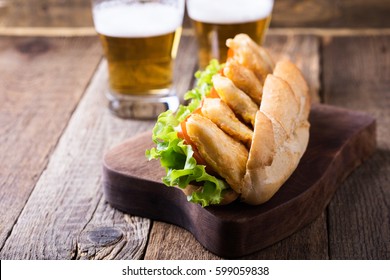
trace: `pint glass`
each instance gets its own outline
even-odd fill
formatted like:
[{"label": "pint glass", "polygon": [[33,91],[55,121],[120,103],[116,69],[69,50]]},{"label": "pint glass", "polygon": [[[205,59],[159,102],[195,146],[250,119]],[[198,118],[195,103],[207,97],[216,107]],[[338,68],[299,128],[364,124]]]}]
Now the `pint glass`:
[{"label": "pint glass", "polygon": [[222,62],[226,61],[227,53],[226,40],[240,33],[247,33],[257,44],[262,44],[271,19],[271,15],[274,1],[272,0],[187,0],[187,6],[189,17],[191,18],[197,38],[198,46],[199,64],[199,68],[205,68],[211,59],[215,58]]},{"label": "pint glass", "polygon": [[153,118],[166,109],[176,110],[179,104],[173,85],[173,65],[180,39],[182,22],[184,10],[184,0],[92,0],[93,16],[96,31],[99,35],[108,64],[109,80],[109,90],[107,94],[110,110],[120,117],[129,118]]}]

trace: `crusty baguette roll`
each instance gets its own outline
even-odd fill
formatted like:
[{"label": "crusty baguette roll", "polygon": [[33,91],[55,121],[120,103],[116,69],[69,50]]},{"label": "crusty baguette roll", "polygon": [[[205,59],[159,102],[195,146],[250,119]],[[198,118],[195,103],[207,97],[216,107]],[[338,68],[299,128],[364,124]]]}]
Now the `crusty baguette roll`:
[{"label": "crusty baguette roll", "polygon": [[310,106],[310,102],[307,84],[299,71],[295,65],[288,61],[284,61],[276,64],[274,74],[269,74],[265,81],[260,109],[257,113],[251,147],[246,168],[246,172],[241,189],[241,198],[244,202],[255,205],[263,203],[269,200],[279,189],[290,176],[296,168],[307,146],[309,137],[309,124],[307,119],[309,114]]},{"label": "crusty baguette roll", "polygon": [[[309,124],[308,119],[310,108],[310,102],[308,86],[300,71],[294,64],[287,60],[278,62],[275,67],[267,52],[261,47],[256,45],[246,34],[240,34],[227,41],[227,45],[234,50],[234,55],[228,61],[224,70],[228,75],[224,76],[217,74],[213,76],[213,85],[221,99],[215,100],[205,100],[203,110],[204,116],[216,124],[213,128],[213,133],[207,133],[207,140],[200,140],[199,136],[210,130],[206,123],[198,122],[199,117],[191,116],[187,126],[188,134],[197,147],[204,158],[229,184],[245,203],[256,205],[266,202],[274,195],[295,170],[307,146],[309,137]],[[235,113],[247,125],[252,125],[253,133],[247,133],[239,132],[238,120],[231,121],[226,118],[232,119]],[[235,143],[243,142],[249,149],[249,153],[244,153],[242,149],[226,149],[226,143]],[[264,85],[258,88],[257,97],[253,98],[248,89],[252,89],[259,84],[252,82],[255,75],[261,85],[264,80]],[[225,133],[235,139],[229,141],[223,136]],[[217,104],[220,114],[214,111],[211,116],[211,109],[216,109]],[[230,107],[229,113],[222,107]],[[248,144],[248,134],[252,138]],[[244,76],[249,78],[246,84]],[[197,130],[191,129],[196,124]],[[254,73],[253,76],[244,72]],[[205,146],[210,147],[206,152]],[[225,124],[229,122],[229,129]],[[225,158],[229,153],[229,160]]]},{"label": "crusty baguette roll", "polygon": [[256,205],[266,202],[275,194],[295,170],[308,145],[310,125],[308,121],[310,102],[308,86],[299,69],[289,61],[280,61],[275,65],[265,49],[259,46],[245,34],[239,34],[226,42],[230,49],[227,63],[210,71],[205,71],[207,78],[200,79],[203,84],[190,94],[197,95],[201,90],[208,89],[187,107],[181,108],[180,119],[170,113],[162,116],[154,131],[156,144],[160,150],[156,149],[148,153],[150,158],[161,158],[167,173],[165,181],[168,186],[179,185],[190,201],[206,206],[212,204],[227,204],[238,198],[246,203]]},{"label": "crusty baguette roll", "polygon": [[[228,131],[233,130],[238,130],[234,125],[238,120],[230,120],[235,117],[231,110],[222,109],[228,105],[220,106],[222,99],[205,99],[202,111],[205,117],[196,114],[190,116],[186,124],[188,134],[205,160],[218,174],[222,176],[236,193],[241,195],[241,200],[246,203],[256,205],[266,202],[275,194],[296,168],[307,146],[309,137],[309,124],[307,119],[310,107],[310,102],[306,83],[297,67],[289,61],[277,62],[274,73],[267,76],[264,86],[261,104],[255,115],[253,134],[247,133],[252,136],[249,154],[239,141],[246,142]],[[219,79],[228,80],[217,74],[213,80],[217,90],[221,93],[224,88],[218,87]],[[210,108],[218,108],[221,116],[209,114]],[[229,101],[244,100],[238,96]],[[241,111],[232,106],[232,110],[239,114]],[[223,126],[229,122],[229,129]]]}]

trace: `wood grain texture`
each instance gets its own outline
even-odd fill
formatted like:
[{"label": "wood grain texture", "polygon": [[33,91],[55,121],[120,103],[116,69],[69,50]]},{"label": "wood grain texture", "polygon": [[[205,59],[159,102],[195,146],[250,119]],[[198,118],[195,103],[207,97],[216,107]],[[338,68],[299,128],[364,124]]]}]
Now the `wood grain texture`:
[{"label": "wood grain texture", "polygon": [[[265,43],[275,60],[281,59],[284,55],[288,57],[293,61],[296,62],[303,72],[308,82],[313,102],[320,101],[318,93],[320,72],[319,45],[319,39],[313,36],[286,36],[278,35],[276,36],[268,36]],[[218,257],[207,251],[203,251],[199,256],[197,253],[202,246],[188,233],[183,235],[183,230],[168,224],[158,222],[153,225],[147,250],[145,255],[145,259],[157,259],[161,258],[166,259],[213,259]],[[318,220],[291,239],[293,243],[285,242],[269,247],[271,248],[246,257],[249,258],[292,258],[322,259],[327,258],[327,243],[323,241],[327,240],[326,225],[326,216],[322,215]],[[319,245],[314,251],[312,247],[304,245],[308,243]],[[182,250],[183,242],[189,250]],[[169,248],[169,251],[164,251],[159,248]],[[169,232],[169,238],[166,238],[166,232]],[[302,248],[300,251],[294,248]]]},{"label": "wood grain texture", "polygon": [[326,234],[327,230],[326,219],[326,210],[322,214],[311,223],[306,226],[299,231],[275,244],[255,253],[245,256],[240,259],[281,260],[324,260],[329,259],[328,248],[328,239]]},{"label": "wood grain texture", "polygon": [[[262,259],[281,260],[296,259],[300,260],[305,259],[328,259],[328,254],[326,228],[326,215],[325,212],[310,224],[291,236],[281,241],[258,252],[241,257],[242,260],[251,259],[255,260]],[[223,259],[204,248],[200,243],[195,240],[190,232],[180,227],[161,222],[155,221],[153,227],[150,238],[154,242],[147,247],[145,259],[172,260],[172,259],[183,260],[187,259],[202,260],[218,260]]]},{"label": "wood grain texture", "polygon": [[93,26],[90,0],[32,0],[2,0],[0,3],[0,27],[84,27]]},{"label": "wood grain texture", "polygon": [[[69,259],[140,258],[146,243],[149,226],[149,221],[124,215],[107,206],[102,196],[100,187],[101,175],[101,161],[102,153],[111,146],[145,129],[150,129],[153,123],[149,122],[126,121],[115,117],[108,111],[106,99],[104,95],[107,79],[106,64],[104,62],[100,67],[85,95],[74,113],[55,150],[46,169],[40,177],[11,234],[1,252],[1,259]],[[103,242],[99,236],[105,237]]]},{"label": "wood grain texture", "polygon": [[199,260],[219,260],[221,258],[213,254],[202,246],[199,242],[196,241],[191,233],[180,227],[162,222],[154,221],[153,224],[153,229],[151,232],[150,239],[154,242],[148,245],[145,256],[145,260],[190,260],[194,259]]},{"label": "wood grain texture", "polygon": [[[119,119],[111,115],[107,108],[107,101],[103,93],[107,90],[107,79],[106,62],[103,61],[82,100],[73,115],[55,150],[45,171],[36,175],[36,186],[0,253],[0,259],[138,259],[143,257],[150,227],[150,220],[126,215],[113,209],[103,199],[101,189],[101,159],[104,152],[112,146],[138,133],[152,128],[154,121],[135,121]],[[177,71],[184,71],[177,86],[179,92],[186,90],[191,82],[193,67],[185,68],[185,65],[194,65],[194,62],[188,62],[184,58],[176,64]],[[184,37],[180,46],[185,51],[192,51],[192,41]],[[9,130],[13,127],[4,121],[5,128]],[[37,136],[36,130],[29,138]],[[13,172],[20,175],[20,169]],[[64,71],[73,71],[67,67]],[[30,159],[30,163],[37,163]],[[36,155],[36,150],[31,154]],[[33,182],[30,192],[35,183]]]},{"label": "wood grain texture", "polygon": [[4,27],[0,26],[0,36],[13,36],[36,37],[68,37],[95,36],[97,35],[96,31],[94,27],[61,27]]},{"label": "wood grain texture", "polygon": [[21,38],[1,37],[0,42],[0,152],[1,157],[0,166],[0,202],[1,206],[0,223],[0,248],[2,248],[6,239],[25,204],[39,177],[47,165],[48,159],[83,93],[101,58],[101,47],[95,38],[74,38],[65,40],[60,38]]},{"label": "wood grain texture", "polygon": [[390,21],[388,16],[390,12],[390,3],[386,0],[372,0],[368,1],[362,0],[318,0],[314,1],[310,0],[276,0],[273,12],[271,27],[319,27],[323,28],[336,27],[360,28],[365,27],[372,27],[379,28],[390,27]]},{"label": "wood grain texture", "polygon": [[353,38],[325,38],[323,58],[324,64],[324,95],[326,103],[333,104],[368,112],[377,118],[377,134],[378,150],[374,157],[355,172],[338,192],[329,207],[329,239],[330,257],[334,259],[390,259],[390,166],[390,73],[390,36],[366,36]]},{"label": "wood grain texture", "polygon": [[191,88],[194,83],[194,74],[197,69],[197,46],[195,38],[192,36],[182,36],[180,41],[179,50],[175,61],[174,72],[174,82],[176,89],[176,91],[182,103],[185,102],[183,98],[185,93]]},{"label": "wood grain texture", "polygon": [[[318,0],[314,1],[310,0],[277,0],[274,5],[271,28],[288,28],[292,27],[315,28],[390,28],[390,21],[388,15],[390,12],[390,6],[387,0],[372,0],[368,1],[360,0]],[[90,0],[17,0],[0,0],[0,27],[89,27],[93,26],[91,9],[90,8]],[[191,29],[191,24],[187,14],[185,14],[183,26],[188,29]]]}]

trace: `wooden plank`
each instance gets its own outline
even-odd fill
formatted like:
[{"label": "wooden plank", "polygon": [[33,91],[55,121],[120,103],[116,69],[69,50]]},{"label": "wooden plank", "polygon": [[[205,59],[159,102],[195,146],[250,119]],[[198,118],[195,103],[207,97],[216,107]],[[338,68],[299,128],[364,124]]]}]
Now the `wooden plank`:
[{"label": "wooden plank", "polygon": [[[101,160],[103,152],[109,147],[140,131],[151,128],[152,121],[147,122],[127,121],[112,116],[108,109],[104,93],[107,89],[106,83],[107,79],[106,65],[104,62],[100,67],[85,95],[74,113],[55,150],[46,169],[40,177],[27,203],[1,253],[2,259],[18,258],[27,259],[52,259],[115,258],[115,256],[123,258],[134,249],[138,252],[137,248],[145,245],[149,222],[122,215],[105,204],[100,187],[101,181]],[[98,236],[104,236],[103,240]]]},{"label": "wooden plank", "polygon": [[198,242],[195,239],[191,233],[180,227],[160,222],[153,222],[153,227],[149,239],[150,239],[145,256],[145,259],[170,260],[194,260],[192,259],[201,260],[217,260],[221,258],[211,253]]},{"label": "wooden plank", "polygon": [[390,124],[390,93],[389,89],[390,83],[390,36],[366,36],[350,38],[324,38],[323,57],[324,66],[323,81],[324,96],[326,103],[337,105],[368,112],[377,118],[377,136],[378,148],[377,153],[351,176],[339,190],[329,207],[329,249],[330,257],[334,259],[390,259],[390,225],[389,221],[390,211],[390,134],[389,130]]},{"label": "wooden plank", "polygon": [[298,1],[294,0],[284,0],[282,1],[275,1],[271,25],[271,27],[309,27],[332,28],[360,28],[364,27],[381,28],[390,27],[390,21],[388,16],[390,13],[390,6],[388,0],[372,0],[368,1],[362,0],[302,0]]},{"label": "wooden plank", "polygon": [[91,5],[89,0],[69,0],[65,1],[57,0],[13,0],[11,1],[0,1],[0,26],[3,27],[79,27],[87,27],[92,26],[92,20]]},{"label": "wooden plank", "polygon": [[[107,101],[103,93],[107,90],[107,74],[105,61],[100,66],[85,95],[73,115],[54,152],[46,169],[40,177],[30,197],[0,254],[0,259],[135,259],[143,257],[150,225],[150,220],[126,215],[108,206],[104,199],[101,188],[101,158],[106,150],[133,135],[152,128],[154,121],[140,121],[124,120],[114,117],[107,108]],[[190,66],[185,73],[191,74],[187,78],[183,73],[178,88],[179,93],[189,87],[193,70]],[[180,45],[183,50],[191,50],[192,41],[184,37]],[[178,70],[184,69],[185,59],[178,61],[176,66]],[[180,49],[180,55],[184,54]]]},{"label": "wooden plank", "polygon": [[[318,0],[314,1],[310,0],[284,0],[282,1],[275,1],[271,25],[271,27],[282,27],[337,28],[390,28],[390,23],[388,16],[390,10],[390,6],[387,0]],[[4,1],[0,1],[0,26],[15,27],[88,27],[93,25],[90,4],[90,0],[69,0],[65,1],[55,0],[20,0]],[[190,28],[191,24],[186,13],[183,24],[185,28]]]},{"label": "wooden plank", "polygon": [[69,39],[53,38],[31,38],[1,37],[0,42],[0,151],[2,160],[0,162],[0,202],[2,211],[0,217],[0,248],[2,248],[39,177],[47,165],[48,159],[86,87],[101,58],[101,47],[95,38],[73,38]]},{"label": "wooden plank", "polygon": [[96,36],[97,34],[94,27],[4,27],[0,26],[0,36],[34,36],[57,37],[64,37],[85,36]]},{"label": "wooden plank", "polygon": [[197,46],[196,41],[194,37],[190,35],[182,35],[177,56],[175,61],[174,74],[174,82],[176,89],[177,94],[182,103],[184,95],[192,86],[194,82],[194,74],[197,69]]},{"label": "wooden plank", "polygon": [[324,211],[323,214],[310,224],[301,230],[278,243],[256,253],[246,256],[241,259],[259,259],[282,260],[311,260],[315,259],[319,260],[328,259],[328,250],[327,246],[328,242],[327,234],[326,219],[327,215]]},{"label": "wooden plank", "polygon": [[[331,37],[363,36],[367,36],[390,35],[390,28],[352,28],[354,29],[348,28],[325,28],[307,27],[309,28],[301,27],[294,28],[271,28],[267,31],[269,35],[310,35],[315,36],[326,37],[333,36]],[[190,30],[186,31],[189,32]]]},{"label": "wooden plank", "polygon": [[[192,235],[181,228],[164,223],[154,222],[151,232],[149,242],[144,259],[218,259],[218,257],[207,251],[198,243]],[[317,38],[310,36],[267,36],[266,45],[270,50],[273,57],[277,60],[283,56],[287,56],[297,63],[302,70],[308,81],[313,100],[318,101],[319,75],[319,42]],[[328,257],[327,250],[326,215],[322,215],[314,223],[295,234],[287,240],[274,245],[263,251],[247,256],[247,258],[302,258],[325,259]],[[317,246],[313,250],[312,244]],[[298,251],[296,248],[302,248]]]}]

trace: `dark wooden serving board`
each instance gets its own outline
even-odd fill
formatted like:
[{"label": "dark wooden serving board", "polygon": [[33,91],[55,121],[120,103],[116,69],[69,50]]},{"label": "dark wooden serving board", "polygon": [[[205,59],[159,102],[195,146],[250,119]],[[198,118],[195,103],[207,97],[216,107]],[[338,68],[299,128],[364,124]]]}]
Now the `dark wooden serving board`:
[{"label": "dark wooden serving board", "polygon": [[262,205],[252,206],[237,202],[224,206],[203,207],[188,202],[185,195],[178,189],[164,186],[160,180],[164,173],[157,160],[148,162],[145,156],[145,150],[152,147],[151,132],[144,133],[117,146],[106,153],[103,162],[103,183],[105,198],[114,207],[127,213],[178,225],[190,231],[203,246],[219,256],[234,258],[254,252],[279,241],[305,226],[322,213],[340,184],[349,174],[376,150],[376,120],[366,114],[324,105],[317,105],[312,108],[310,116],[311,127],[308,147],[296,170],[271,200]]}]

